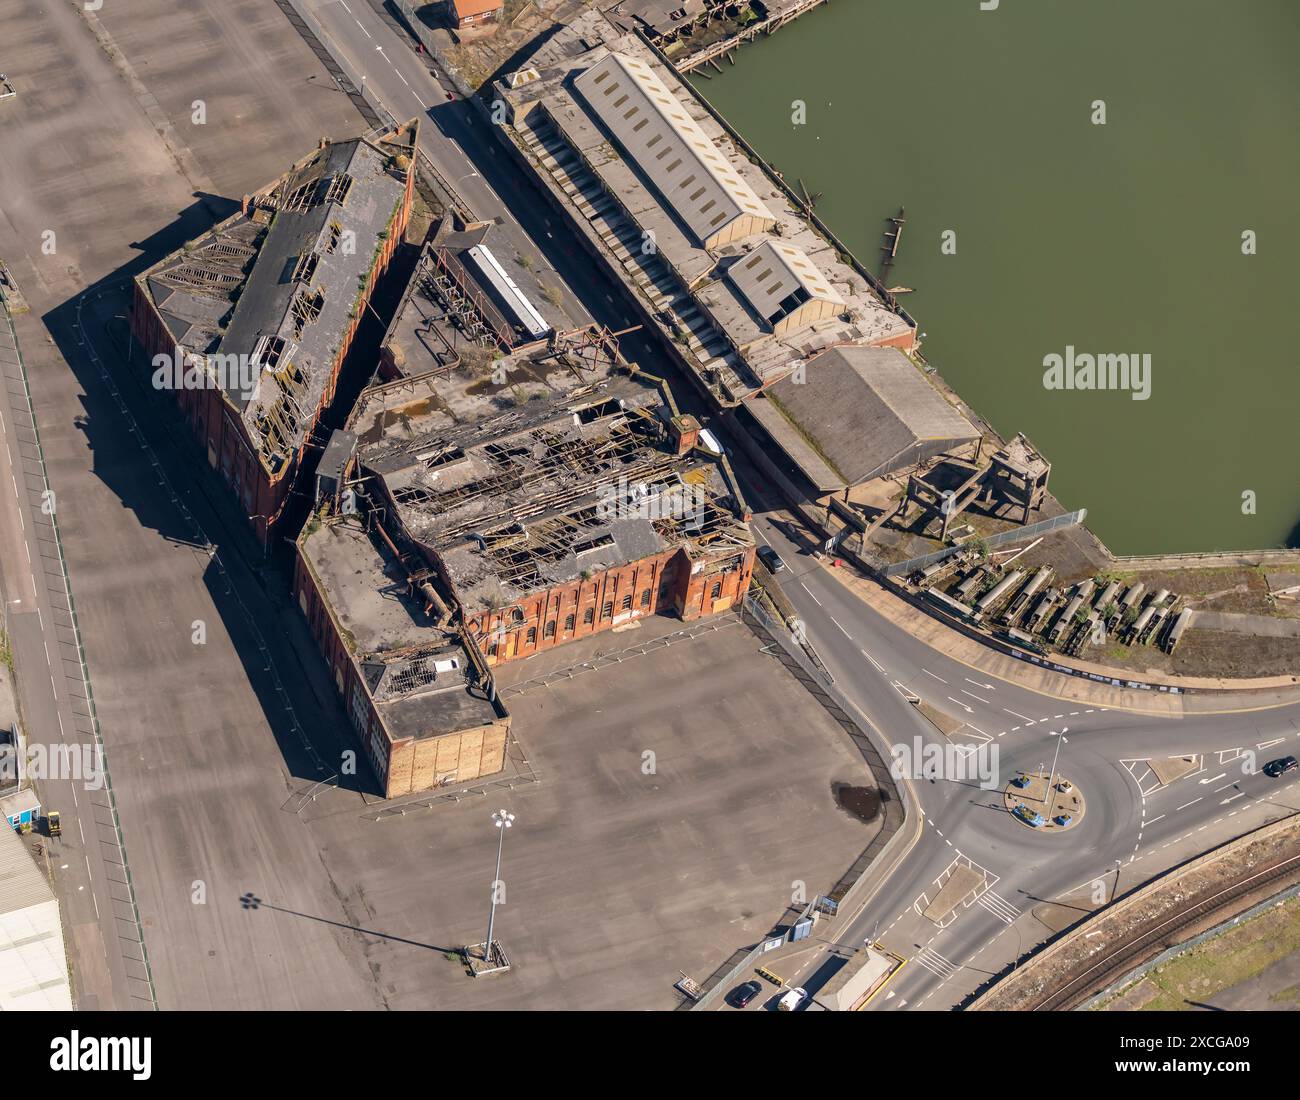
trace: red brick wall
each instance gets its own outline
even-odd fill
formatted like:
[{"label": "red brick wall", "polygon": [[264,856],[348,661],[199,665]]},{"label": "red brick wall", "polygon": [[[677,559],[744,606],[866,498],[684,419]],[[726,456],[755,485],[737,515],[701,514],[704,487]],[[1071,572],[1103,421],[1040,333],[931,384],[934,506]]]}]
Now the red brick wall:
[{"label": "red brick wall", "polygon": [[724,610],[742,599],[753,571],[753,548],[741,555],[737,566],[724,573],[723,566],[705,564],[692,576],[692,562],[683,550],[673,550],[551,589],[513,606],[471,616],[466,621],[491,664],[516,659],[656,613],[673,613],[689,621]]},{"label": "red brick wall", "polygon": [[361,682],[357,667],[300,548],[295,561],[294,596],[314,636],[365,757],[375,772],[386,797],[390,797],[393,746],[385,733],[369,693]]},{"label": "red brick wall", "polygon": [[879,347],[894,347],[906,351],[912,350],[916,345],[916,329],[911,329],[896,336],[873,342],[870,346]]}]

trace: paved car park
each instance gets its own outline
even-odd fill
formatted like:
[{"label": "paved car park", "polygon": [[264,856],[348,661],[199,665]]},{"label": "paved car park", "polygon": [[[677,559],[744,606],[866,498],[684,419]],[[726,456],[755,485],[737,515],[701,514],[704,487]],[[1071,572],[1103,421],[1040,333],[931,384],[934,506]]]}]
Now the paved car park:
[{"label": "paved car park", "polygon": [[[345,908],[376,935],[339,933],[374,972],[375,988],[389,1007],[671,1008],[681,999],[672,987],[682,972],[701,981],[739,947],[759,940],[789,903],[796,880],[805,883],[809,896],[830,887],[874,836],[877,825],[861,823],[836,807],[831,784],[864,781],[867,769],[842,732],[737,616],[722,616],[713,630],[656,617],[640,628],[548,651],[542,660],[505,666],[501,680],[524,751],[537,771],[539,782],[370,824],[323,804],[310,828]],[[497,909],[495,933],[515,966],[509,974],[470,980],[443,949],[484,940],[496,839],[489,813],[498,803],[518,815],[504,845],[505,904]],[[299,919],[276,913],[253,918],[290,926]],[[533,680],[523,693],[510,694],[510,685]]]}]

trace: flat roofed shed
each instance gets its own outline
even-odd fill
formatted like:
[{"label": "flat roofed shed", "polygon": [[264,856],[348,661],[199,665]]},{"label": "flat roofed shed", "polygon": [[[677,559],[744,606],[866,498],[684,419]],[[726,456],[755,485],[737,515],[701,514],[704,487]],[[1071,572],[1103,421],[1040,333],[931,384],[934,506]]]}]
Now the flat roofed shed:
[{"label": "flat roofed shed", "polygon": [[831,349],[810,362],[803,383],[789,377],[767,389],[767,399],[753,398],[745,405],[820,491],[834,491],[887,475],[980,437],[979,431],[932,385],[906,355],[894,348],[847,347]]},{"label": "flat roofed shed", "polygon": [[774,227],[776,217],[646,62],[621,53],[611,53],[574,78],[574,85],[599,119],[677,215],[707,249]]}]

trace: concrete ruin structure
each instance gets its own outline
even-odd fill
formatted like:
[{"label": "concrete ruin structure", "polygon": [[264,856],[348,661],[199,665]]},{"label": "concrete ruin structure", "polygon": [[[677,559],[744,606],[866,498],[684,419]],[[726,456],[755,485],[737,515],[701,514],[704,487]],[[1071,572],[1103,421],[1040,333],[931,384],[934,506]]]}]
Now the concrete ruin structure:
[{"label": "concrete ruin structure", "polygon": [[315,444],[319,417],[332,401],[340,371],[377,281],[386,269],[407,227],[414,194],[417,120],[392,131],[338,142],[326,141],[272,184],[244,199],[241,211],[136,277],[131,322],[133,336],[150,358],[154,386],[171,390],[208,459],[237,496],[264,548],[282,514],[305,450]]},{"label": "concrete ruin structure", "polygon": [[946,542],[951,523],[973,504],[980,503],[987,511],[1007,510],[1019,524],[1028,524],[1031,513],[1041,510],[1046,498],[1051,466],[1022,433],[990,455],[987,462],[980,463],[978,450],[974,461],[963,463],[949,462],[948,469],[962,470],[960,481],[954,485],[935,484],[933,472],[909,474],[906,493],[899,503],[899,522],[907,522],[912,508],[917,507],[930,519],[939,519],[940,525],[939,538]]}]

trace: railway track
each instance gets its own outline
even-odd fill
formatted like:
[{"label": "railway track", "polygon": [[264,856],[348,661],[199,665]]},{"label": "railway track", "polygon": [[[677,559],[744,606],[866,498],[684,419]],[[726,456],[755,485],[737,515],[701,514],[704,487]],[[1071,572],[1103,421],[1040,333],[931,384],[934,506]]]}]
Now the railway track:
[{"label": "railway track", "polygon": [[1180,942],[1176,934],[1241,897],[1300,870],[1300,853],[1278,861],[1266,868],[1223,888],[1192,907],[1130,938],[1031,1006],[1030,1011],[1068,1009],[1094,991],[1103,988],[1112,980],[1162,950]]}]

